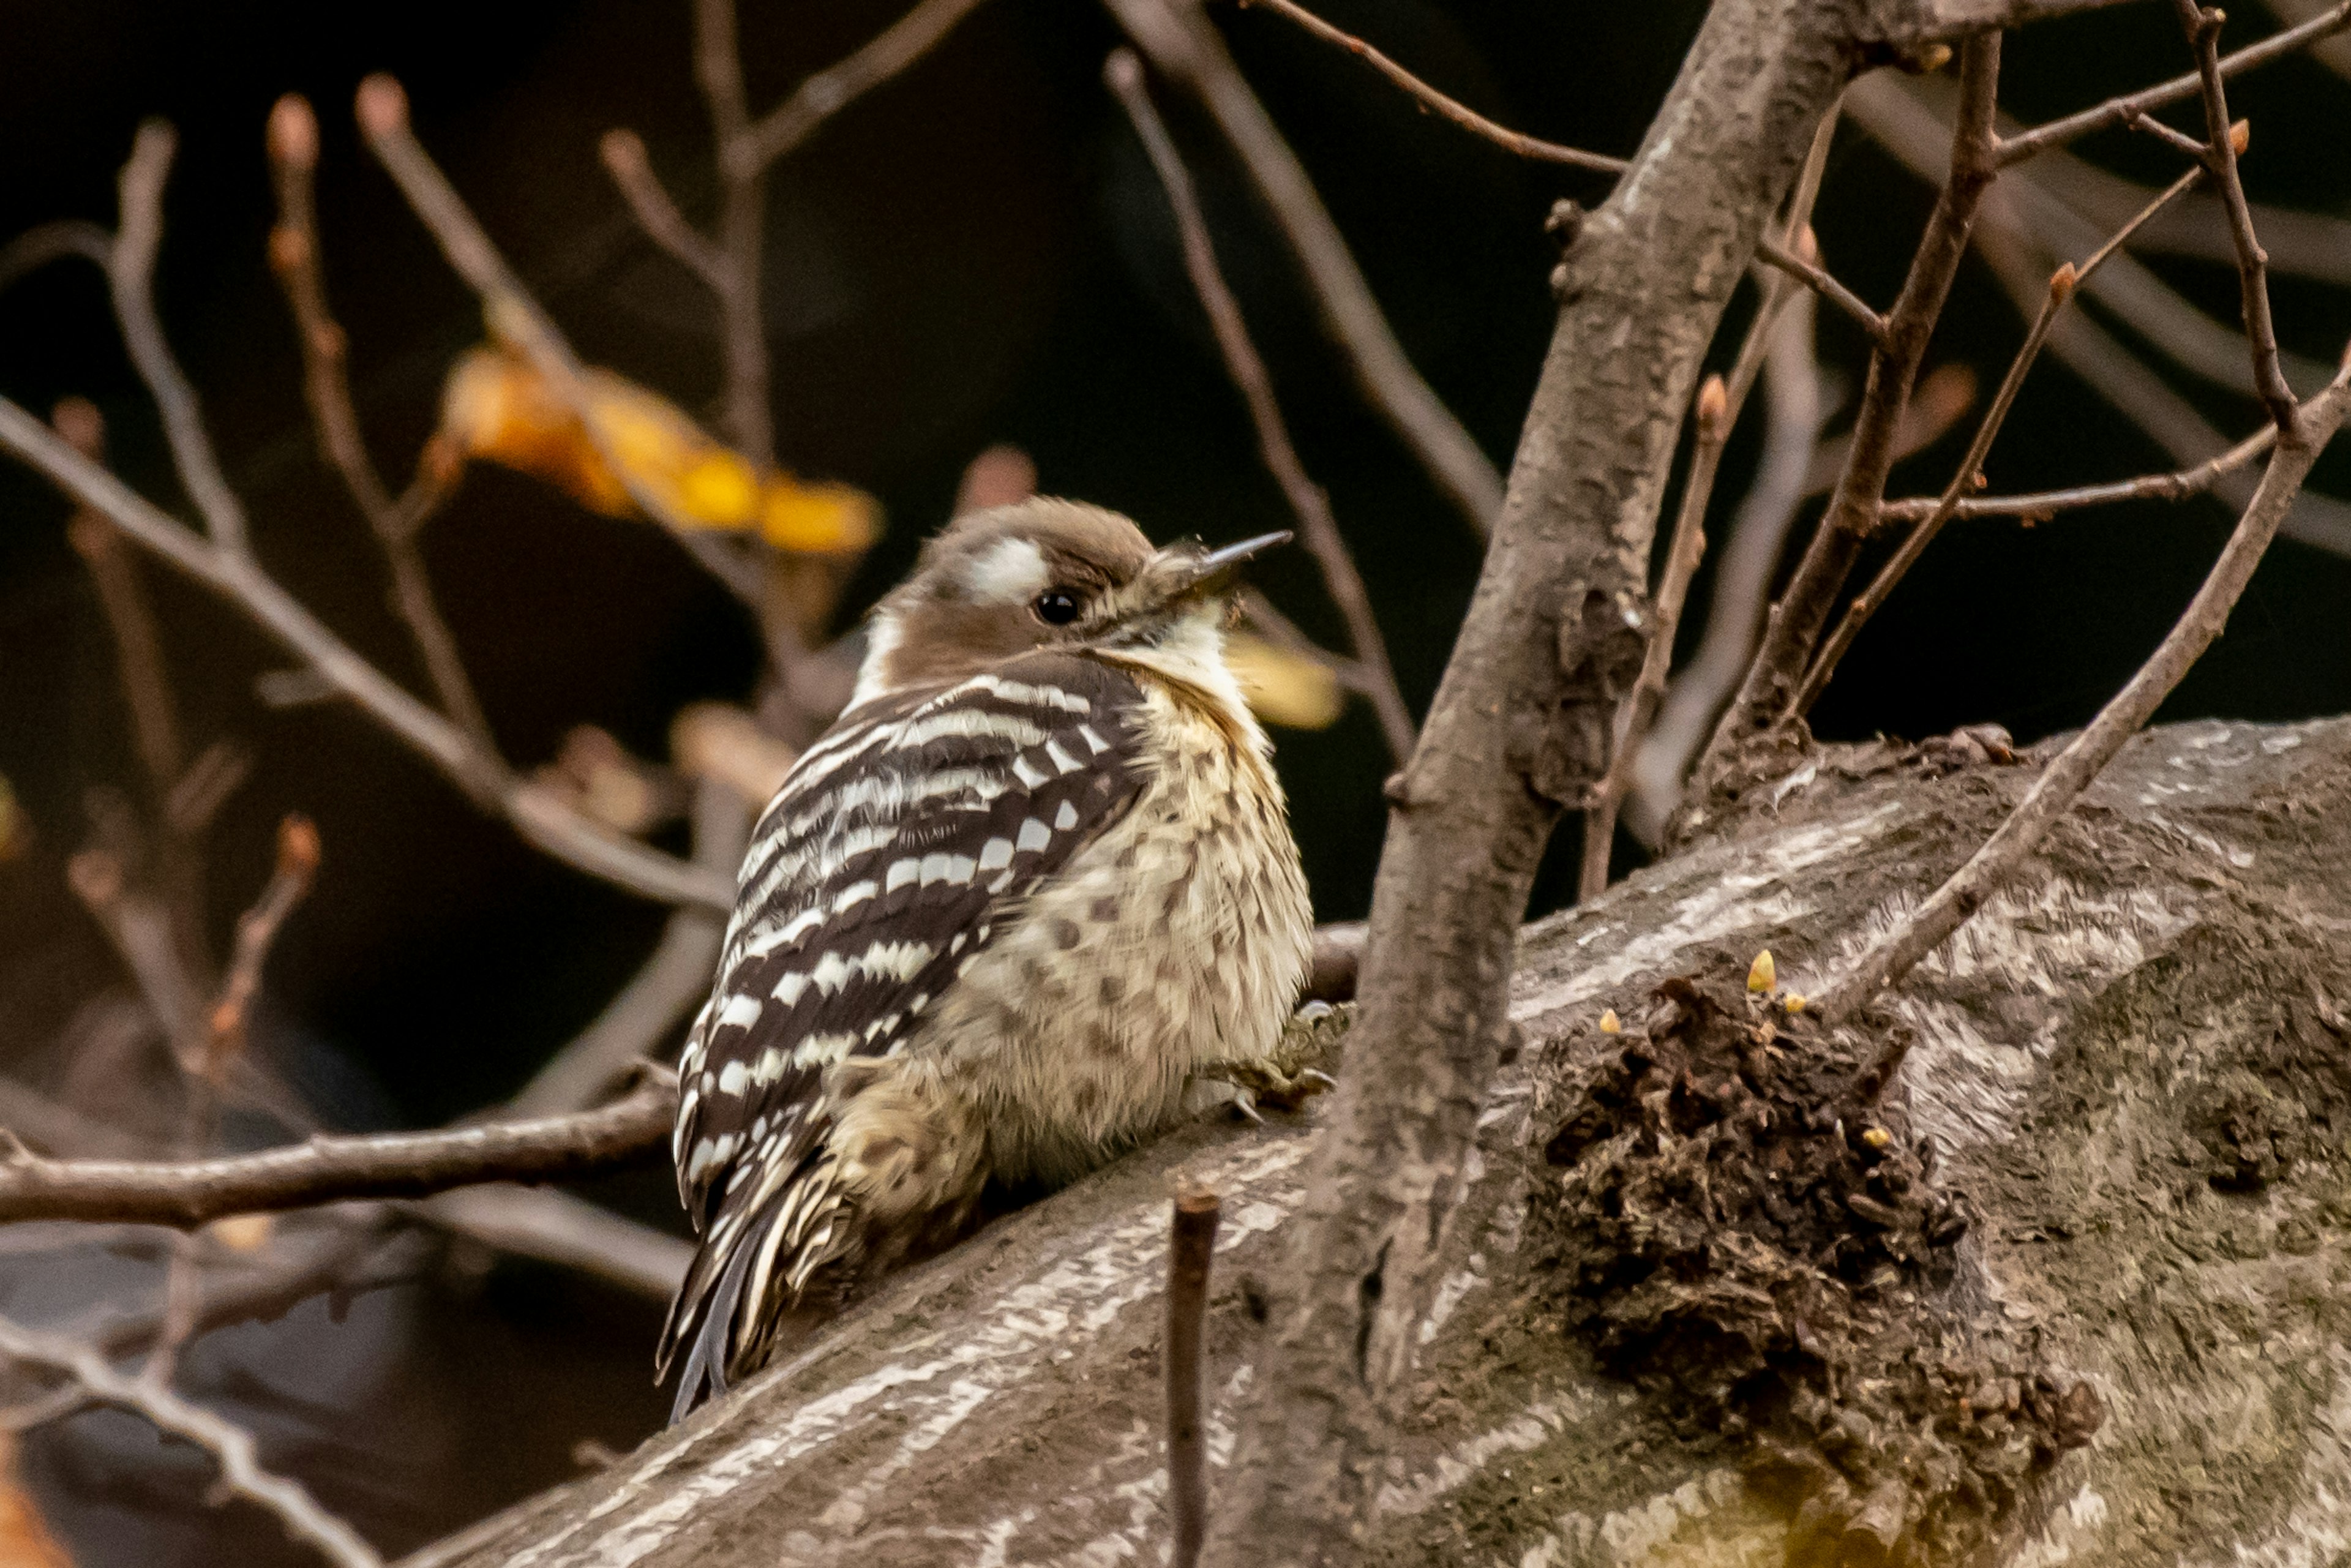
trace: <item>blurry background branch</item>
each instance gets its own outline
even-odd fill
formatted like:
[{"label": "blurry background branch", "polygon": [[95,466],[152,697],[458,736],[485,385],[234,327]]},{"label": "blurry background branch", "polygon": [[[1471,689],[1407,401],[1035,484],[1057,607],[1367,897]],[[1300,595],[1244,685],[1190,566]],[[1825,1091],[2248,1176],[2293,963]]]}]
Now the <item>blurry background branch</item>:
[{"label": "blurry background branch", "polygon": [[1348,629],[1350,651],[1397,767],[1409,759],[1415,740],[1412,716],[1397,688],[1384,643],[1357,568],[1331,508],[1328,494],[1309,476],[1290,439],[1265,366],[1249,337],[1237,301],[1224,280],[1190,178],[1147,96],[1139,61],[1130,50],[1118,50],[1109,56],[1104,73],[1145,148],[1175,213],[1188,274],[1214,332],[1229,374],[1242,393],[1257,433],[1261,456],[1296,513],[1305,542]]},{"label": "blurry background branch", "polygon": [[1489,532],[1502,503],[1501,479],[1493,464],[1410,364],[1311,180],[1233,62],[1220,37],[1193,0],[1104,0],[1113,14],[1155,70],[1199,100],[1238,159],[1298,261],[1326,329],[1345,356],[1364,397],[1384,418],[1481,538]]}]

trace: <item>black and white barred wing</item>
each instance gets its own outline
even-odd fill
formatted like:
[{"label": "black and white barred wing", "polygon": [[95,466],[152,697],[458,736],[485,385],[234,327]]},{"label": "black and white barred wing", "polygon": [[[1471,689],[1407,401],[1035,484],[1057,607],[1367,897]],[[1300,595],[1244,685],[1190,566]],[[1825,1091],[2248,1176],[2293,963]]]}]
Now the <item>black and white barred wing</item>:
[{"label": "black and white barred wing", "polygon": [[[821,1155],[824,1070],[851,1057],[890,1054],[992,936],[994,920],[1131,807],[1141,789],[1134,682],[1110,665],[1075,655],[1040,653],[934,693],[855,709],[802,756],[763,815],[746,861],[716,985],[681,1059],[681,1104],[674,1146],[682,1197],[706,1241],[673,1313],[671,1340],[691,1333],[734,1253],[771,1235],[795,1170]],[[736,1301],[707,1302],[726,1316]]]}]

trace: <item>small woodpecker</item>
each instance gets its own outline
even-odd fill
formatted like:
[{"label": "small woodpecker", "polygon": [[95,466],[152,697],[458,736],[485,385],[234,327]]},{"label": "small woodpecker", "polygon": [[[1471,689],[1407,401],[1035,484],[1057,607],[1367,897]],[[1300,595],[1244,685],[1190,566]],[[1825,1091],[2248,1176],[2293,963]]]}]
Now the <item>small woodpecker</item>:
[{"label": "small woodpecker", "polygon": [[1234,569],[1286,533],[1211,551],[1192,544],[1155,549],[1131,520],[1087,505],[1040,498],[963,517],[926,544],[914,574],[879,604],[851,706],[799,758],[760,818],[742,869],[715,988],[684,1045],[674,1147],[681,1196],[703,1239],[664,1327],[658,1369],[684,1358],[674,1419],[788,1349],[885,1269],[966,1233],[986,1187],[1061,1185],[1176,1122],[1195,1077],[1290,1088],[1278,1047],[1311,964],[1311,908],[1268,744],[1222,657]]}]

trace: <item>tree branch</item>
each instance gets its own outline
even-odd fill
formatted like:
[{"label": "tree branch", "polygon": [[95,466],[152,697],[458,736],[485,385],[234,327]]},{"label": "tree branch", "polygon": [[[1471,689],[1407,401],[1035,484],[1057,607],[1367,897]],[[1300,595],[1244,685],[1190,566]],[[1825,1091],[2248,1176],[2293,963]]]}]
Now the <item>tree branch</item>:
[{"label": "tree branch", "polygon": [[722,253],[685,218],[652,169],[643,140],[633,130],[617,129],[608,131],[599,143],[601,159],[646,235],[716,291],[724,292],[727,262]]},{"label": "tree branch", "polygon": [[2177,623],[2130,681],[2044,770],[2021,804],[1965,864],[1847,971],[1813,998],[1813,1005],[1830,1019],[1848,1015],[1893,984],[1963,925],[2017,869],[2131,736],[2141,728],[2222,629],[2316,459],[2351,410],[2351,354],[2346,354],[2346,370],[2283,425],[2260,486],[2207,578]]},{"label": "tree branch", "polygon": [[55,1160],[33,1155],[0,1160],[0,1222],[31,1219],[110,1220],[190,1228],[229,1215],[302,1207],[355,1198],[416,1197],[486,1182],[564,1180],[638,1159],[658,1149],[668,1136],[675,1104],[674,1082],[653,1073],[623,1099],[596,1110],[552,1117],[488,1123],[427,1133],[314,1137],[303,1143],[255,1154],[177,1162]]},{"label": "tree branch", "polygon": [[1862,628],[1954,514],[1962,497],[1981,482],[1982,465],[2024,380],[2039,356],[2058,315],[2079,290],[2140,226],[2204,176],[2204,169],[2190,170],[2158,196],[2081,264],[2063,264],[2052,276],[2044,299],[1937,507],[1910,532],[1869,585],[1848,603],[1844,614],[1790,700],[1786,718],[1800,719],[1805,716]]},{"label": "tree branch", "polygon": [[2220,10],[2201,8],[2195,0],[2176,0],[2176,7],[2198,59],[2200,90],[2209,136],[2202,155],[2224,204],[2238,260],[2244,329],[2250,345],[2256,391],[2274,421],[2282,429],[2292,422],[2297,401],[2283,373],[2267,286],[2267,257],[2257,239],[2236,164],[2242,133],[2230,122],[2218,53],[2218,40],[2223,18]]},{"label": "tree branch", "polygon": [[754,173],[799,145],[833,114],[918,61],[983,2],[979,0],[924,0],[900,20],[854,53],[824,70],[803,79],[789,98],[751,127],[735,146],[722,149],[722,157]]},{"label": "tree branch", "polygon": [[1391,809],[1342,1084],[1301,1186],[1308,1195],[1290,1268],[1279,1281],[1206,1561],[1223,1568],[1352,1563],[1381,1469],[1389,1397],[1409,1373],[1422,1315],[1443,1274],[1439,1252],[1484,1093],[1508,1030],[1506,1005],[1518,921],[1552,824],[1605,772],[1616,707],[1642,660],[1649,549],[1666,475],[1706,349],[1770,215],[1796,176],[1815,128],[1844,83],[1852,14],[1844,5],[1722,0],[1713,6],[1629,173],[1581,226],[1566,255],[1560,315],[1475,599],[1411,763],[1389,787]]},{"label": "tree branch", "polygon": [[223,1486],[273,1513],[291,1539],[308,1544],[339,1568],[380,1568],[383,1559],[349,1524],[325,1511],[299,1483],[260,1469],[252,1434],[155,1383],[119,1374],[96,1349],[85,1344],[37,1332],[0,1317],[0,1354],[65,1375],[92,1400],[132,1411],[162,1430],[203,1448],[219,1465]]},{"label": "tree branch", "polygon": [[305,371],[305,391],[321,454],[337,472],[385,554],[393,582],[393,607],[409,629],[443,710],[486,754],[496,755],[496,745],[454,639],[440,611],[416,542],[416,534],[444,494],[428,459],[409,496],[394,498],[370,457],[351,397],[347,371],[348,340],[327,303],[313,189],[319,142],[317,122],[308,100],[291,93],[278,99],[268,122],[267,142],[278,204],[278,222],[270,237],[269,255],[294,318]]},{"label": "tree branch", "polygon": [[1181,1190],[1171,1204],[1164,1358],[1168,1490],[1173,1525],[1171,1568],[1195,1568],[1206,1537],[1208,1511],[1208,1484],[1205,1408],[1206,1360],[1203,1343],[1216,1238],[1220,1219],[1220,1199],[1213,1190]]},{"label": "tree branch", "polygon": [[726,910],[733,905],[732,885],[659,852],[607,832],[480,752],[462,731],[367,664],[245,554],[222,550],[163,513],[79,454],[15,403],[0,398],[0,449],[9,450],[133,540],[238,607],[327,683],[473,795],[501,810],[528,841],[556,858],[648,897]]},{"label": "tree branch", "polygon": [[[1678,627],[1689,587],[1706,548],[1704,523],[1724,446],[1772,346],[1780,321],[1794,297],[1793,277],[1784,272],[1769,281],[1728,378],[1709,378],[1698,395],[1696,433],[1677,517],[1656,593],[1649,638],[1635,688],[1620,709],[1609,767],[1584,811],[1578,901],[1595,897],[1606,889],[1619,810],[1631,784],[1635,759],[1665,695]],[[1833,108],[1816,128],[1781,233],[1808,242],[1811,214],[1818,195],[1839,116]],[[1772,243],[1768,232],[1758,246]]]},{"label": "tree branch", "polygon": [[1895,440],[1921,361],[1966,247],[1979,204],[1995,175],[1992,132],[2000,57],[1999,34],[1972,37],[1960,48],[1961,110],[1953,137],[1951,172],[1920,241],[1900,296],[1887,316],[1886,340],[1874,350],[1845,467],[1833,499],[1767,625],[1766,634],[1734,701],[1719,724],[1694,780],[1701,793],[1714,793],[1756,765],[1741,755],[1752,745],[1770,751],[1773,736],[1833,607],[1875,521],[1895,456]]},{"label": "tree branch", "polygon": [[[2067,511],[2142,499],[2179,500],[2210,491],[2221,478],[2239,471],[2271,449],[2276,440],[2277,427],[2271,423],[2216,457],[2187,469],[2045,492],[1960,498],[1951,515],[1961,519],[2003,517],[2040,519]],[[1917,497],[1886,503],[1880,515],[1889,522],[1924,520],[1945,504],[1937,497]]]},{"label": "tree branch", "polygon": [[1327,493],[1309,476],[1290,441],[1268,373],[1221,271],[1188,174],[1145,92],[1140,64],[1131,51],[1118,50],[1107,60],[1104,77],[1124,108],[1152,162],[1176,214],[1187,272],[1215,334],[1229,374],[1244,396],[1259,439],[1260,454],[1299,519],[1305,542],[1321,570],[1328,592],[1347,624],[1351,656],[1363,676],[1395,765],[1407,762],[1415,742],[1414,722],[1395,680],[1386,648],[1355,562],[1332,512]]},{"label": "tree branch", "polygon": [[1346,50],[1433,111],[1458,126],[1520,156],[1604,173],[1620,173],[1630,165],[1627,161],[1534,138],[1502,127],[1427,84],[1361,38],[1329,24],[1290,0],[1241,0],[1244,6],[1259,5],[1295,23],[1314,37]]},{"label": "tree branch", "polygon": [[196,394],[172,357],[155,314],[152,293],[153,270],[162,232],[162,196],[177,145],[172,127],[158,119],[142,122],[120,179],[120,229],[110,252],[109,273],[114,308],[130,356],[157,404],[177,470],[215,546],[227,553],[246,554],[249,540],[242,506],[223,476],[204,427]]},{"label": "tree branch", "polygon": [[[2200,65],[2199,69],[2139,91],[2114,98],[2091,108],[1999,141],[1993,156],[2001,168],[2100,131],[2118,127],[2155,110],[2198,96],[2204,87]],[[2308,45],[2351,26],[2351,0],[2342,0],[2321,14],[2217,61],[2223,78],[2292,55]]]},{"label": "tree branch", "polygon": [[1345,358],[1364,395],[1415,455],[1481,538],[1489,532],[1503,501],[1501,482],[1491,462],[1407,361],[1340,234],[1304,171],[1240,73],[1196,0],[1104,0],[1109,8],[1154,68],[1200,100],[1241,162],[1299,263],[1326,330]]}]

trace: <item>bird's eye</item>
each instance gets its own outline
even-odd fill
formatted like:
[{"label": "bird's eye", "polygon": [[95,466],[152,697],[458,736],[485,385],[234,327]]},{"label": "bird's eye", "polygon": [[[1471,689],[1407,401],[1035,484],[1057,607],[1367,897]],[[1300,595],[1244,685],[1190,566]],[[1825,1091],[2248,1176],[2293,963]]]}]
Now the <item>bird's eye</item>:
[{"label": "bird's eye", "polygon": [[1032,608],[1040,620],[1051,625],[1067,625],[1079,618],[1080,607],[1076,599],[1068,592],[1058,590],[1049,590],[1038,597]]}]

